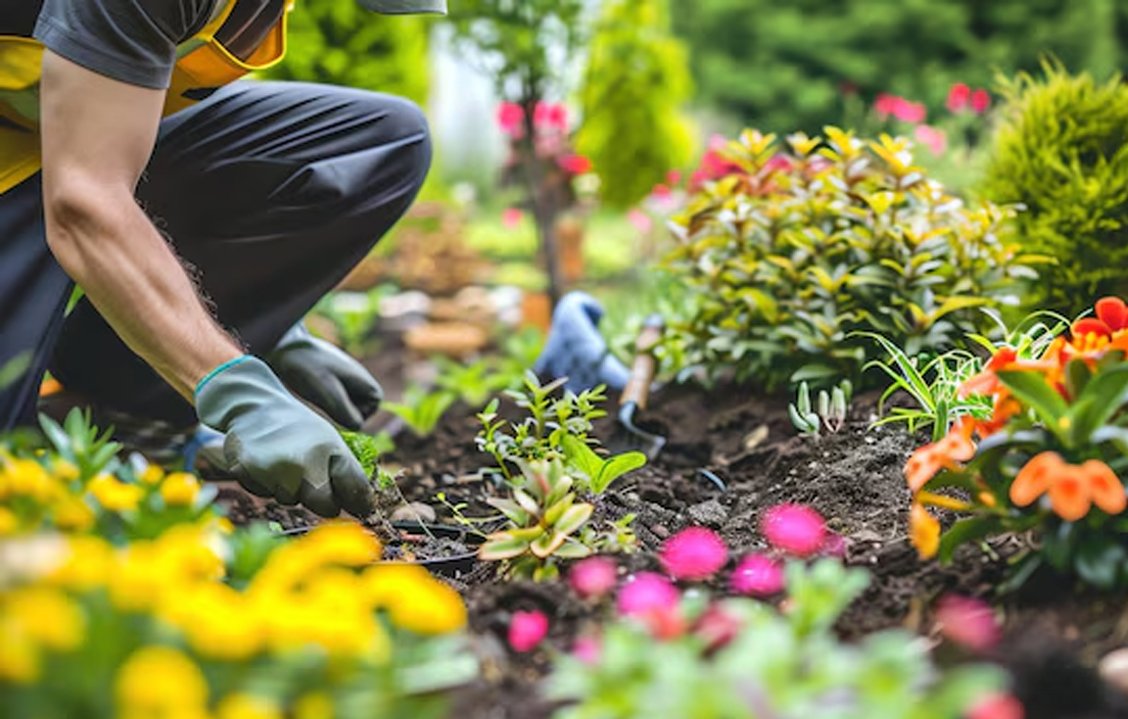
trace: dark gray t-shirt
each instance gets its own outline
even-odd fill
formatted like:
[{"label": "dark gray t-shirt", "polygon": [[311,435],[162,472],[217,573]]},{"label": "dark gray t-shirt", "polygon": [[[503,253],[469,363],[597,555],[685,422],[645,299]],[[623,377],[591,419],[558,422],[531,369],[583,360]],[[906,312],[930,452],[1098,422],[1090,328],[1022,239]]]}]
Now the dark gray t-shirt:
[{"label": "dark gray t-shirt", "polygon": [[209,20],[218,0],[4,0],[5,7],[0,10],[0,34],[34,36],[52,51],[91,70],[123,82],[156,89],[167,88],[178,44],[198,32]]}]

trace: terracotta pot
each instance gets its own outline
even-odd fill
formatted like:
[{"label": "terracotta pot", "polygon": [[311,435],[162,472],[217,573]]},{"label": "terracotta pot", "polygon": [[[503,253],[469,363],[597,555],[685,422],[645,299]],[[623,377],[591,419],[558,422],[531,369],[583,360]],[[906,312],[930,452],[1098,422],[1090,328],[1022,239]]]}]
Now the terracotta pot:
[{"label": "terracotta pot", "polygon": [[547,333],[550,327],[552,318],[552,308],[550,299],[548,294],[544,292],[526,292],[522,298],[522,327],[536,327]]}]

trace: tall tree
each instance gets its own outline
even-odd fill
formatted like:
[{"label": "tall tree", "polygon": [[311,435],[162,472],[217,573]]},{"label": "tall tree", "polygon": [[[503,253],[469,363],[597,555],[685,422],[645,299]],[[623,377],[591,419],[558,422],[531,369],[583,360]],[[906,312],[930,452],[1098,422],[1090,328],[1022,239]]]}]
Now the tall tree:
[{"label": "tall tree", "polygon": [[495,82],[499,96],[522,107],[524,124],[518,155],[549,278],[549,293],[554,303],[563,289],[555,238],[556,219],[561,210],[557,183],[552,180],[556,172],[536,150],[536,110],[554,91],[563,95],[562,78],[583,38],[582,17],[586,0],[457,0],[451,4],[450,20],[457,41]]}]

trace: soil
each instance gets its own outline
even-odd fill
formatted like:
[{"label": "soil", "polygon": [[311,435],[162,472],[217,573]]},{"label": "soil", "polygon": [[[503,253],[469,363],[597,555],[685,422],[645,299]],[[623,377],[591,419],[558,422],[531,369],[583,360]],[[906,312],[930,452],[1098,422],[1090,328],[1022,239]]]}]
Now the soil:
[{"label": "soil", "polygon": [[[1027,707],[1027,719],[1128,717],[1123,698],[1101,685],[1092,667],[1105,652],[1128,644],[1128,618],[1123,597],[1097,597],[1077,592],[1065,582],[1050,581],[1016,596],[994,597],[1008,562],[1024,545],[1021,537],[999,538],[984,547],[965,547],[948,567],[919,560],[907,537],[908,492],[900,468],[918,440],[898,427],[869,429],[874,398],[856,399],[854,420],[840,433],[813,439],[795,437],[782,401],[761,399],[737,388],[670,387],[657,394],[646,417],[670,440],[660,458],[616,484],[599,500],[594,521],[612,520],[633,512],[640,549],[622,560],[623,572],[657,568],[656,552],[664,539],[688,524],[704,525],[719,530],[736,557],[765,545],[756,528],[762,511],[782,501],[813,505],[845,541],[847,563],[869,569],[874,576],[868,592],[845,615],[837,629],[847,639],[890,627],[904,627],[931,638],[936,633],[930,608],[938,596],[950,592],[989,598],[1002,609],[1007,637],[991,658],[1014,672],[1016,693]],[[511,653],[504,641],[512,611],[536,607],[551,616],[550,646],[567,650],[578,635],[601,616],[600,608],[584,604],[555,584],[499,582],[493,566],[480,565],[450,581],[463,592],[469,607],[475,647],[482,659],[482,679],[456,696],[453,715],[470,719],[533,719],[550,716],[553,707],[538,697],[538,686],[549,658],[543,649],[524,656]],[[473,446],[478,425],[468,407],[454,407],[429,438],[397,437],[397,451],[387,459],[400,467],[404,500],[432,504],[439,523],[456,523],[452,505],[469,517],[489,514],[483,500],[501,490],[497,483],[477,472],[485,463]],[[227,485],[221,493],[236,521],[265,516],[289,528],[317,521],[311,514],[251,498]],[[462,548],[412,546],[416,558]],[[606,440],[614,427],[607,421],[597,432]]]}]

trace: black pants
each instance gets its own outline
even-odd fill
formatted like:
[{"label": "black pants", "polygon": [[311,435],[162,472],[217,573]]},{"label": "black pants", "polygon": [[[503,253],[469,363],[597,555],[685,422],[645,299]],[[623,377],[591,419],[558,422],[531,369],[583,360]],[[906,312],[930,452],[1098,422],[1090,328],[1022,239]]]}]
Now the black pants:
[{"label": "black pants", "polygon": [[[351,89],[306,84],[241,82],[220,90],[200,104],[164,120],[151,161],[138,188],[138,200],[197,278],[220,320],[254,353],[264,353],[358,262],[397,221],[413,201],[430,166],[431,150],[425,119],[416,106],[398,98]],[[50,253],[45,240],[40,178],[36,176],[0,196],[0,368],[12,357],[30,357],[30,368],[14,383],[0,389],[0,430],[32,421],[43,372],[49,368],[67,388],[88,397],[94,404],[183,426],[194,421],[194,410],[123,344],[88,301],[81,301],[69,316],[63,317],[72,284]]]}]

